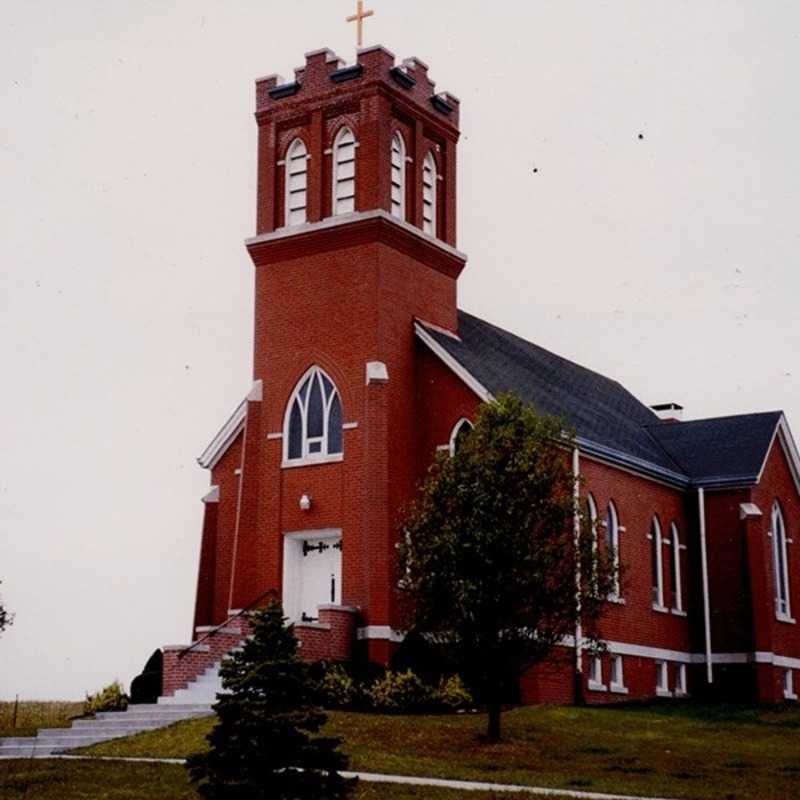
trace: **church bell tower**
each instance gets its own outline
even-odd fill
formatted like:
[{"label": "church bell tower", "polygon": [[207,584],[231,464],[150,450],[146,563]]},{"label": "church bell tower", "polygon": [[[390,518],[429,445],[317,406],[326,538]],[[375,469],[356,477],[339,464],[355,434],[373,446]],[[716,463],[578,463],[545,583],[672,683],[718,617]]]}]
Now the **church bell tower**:
[{"label": "church bell tower", "polygon": [[369,658],[386,661],[398,620],[395,606],[397,521],[400,510],[412,497],[419,478],[415,413],[415,320],[457,333],[456,282],[467,258],[456,249],[456,149],[459,136],[459,101],[450,94],[437,92],[423,61],[413,58],[396,65],[392,53],[380,46],[359,49],[356,63],[347,66],[329,49],[310,52],[290,82],[271,75],[255,82],[258,138],[257,232],[246,244],[255,267],[254,391],[247,401],[229,608],[241,608],[271,586],[279,593],[303,640],[303,624],[322,624],[317,609],[351,616],[354,639]]}]

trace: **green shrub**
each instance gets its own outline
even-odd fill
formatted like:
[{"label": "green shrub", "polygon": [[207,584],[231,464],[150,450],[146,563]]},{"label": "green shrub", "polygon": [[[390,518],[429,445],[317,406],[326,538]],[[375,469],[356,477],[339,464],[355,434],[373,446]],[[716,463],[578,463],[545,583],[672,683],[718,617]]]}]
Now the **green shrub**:
[{"label": "green shrub", "polygon": [[473,697],[464,684],[458,674],[447,678],[442,678],[438,686],[434,692],[433,698],[435,705],[440,707],[445,710],[454,710],[467,708],[473,705]]},{"label": "green shrub", "polygon": [[119,681],[115,681],[94,695],[87,694],[83,709],[85,715],[108,711],[126,711],[129,699]]},{"label": "green shrub", "polygon": [[387,671],[383,677],[369,687],[366,691],[366,697],[370,707],[378,711],[399,713],[426,710],[432,708],[434,691],[409,669],[404,672]]},{"label": "green shrub", "polygon": [[318,685],[318,690],[321,704],[324,708],[333,709],[351,708],[357,706],[363,694],[361,688],[341,665],[337,664],[327,667]]}]

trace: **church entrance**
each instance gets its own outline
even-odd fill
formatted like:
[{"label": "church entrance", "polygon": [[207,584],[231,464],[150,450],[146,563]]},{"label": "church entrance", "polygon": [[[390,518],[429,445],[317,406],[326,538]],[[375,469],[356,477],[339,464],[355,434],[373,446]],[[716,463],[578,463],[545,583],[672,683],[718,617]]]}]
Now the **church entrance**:
[{"label": "church entrance", "polygon": [[288,534],[284,538],[283,593],[284,612],[291,622],[316,621],[318,616],[318,605],[341,604],[342,544],[341,530],[314,530]]}]

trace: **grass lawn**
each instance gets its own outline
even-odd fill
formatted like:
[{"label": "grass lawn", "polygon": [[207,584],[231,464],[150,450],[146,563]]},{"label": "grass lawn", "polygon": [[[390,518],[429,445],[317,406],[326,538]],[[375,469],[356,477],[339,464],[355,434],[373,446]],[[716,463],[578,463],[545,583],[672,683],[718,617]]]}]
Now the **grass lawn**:
[{"label": "grass lawn", "polygon": [[19,737],[34,736],[39,728],[70,727],[71,718],[81,715],[83,708],[83,702],[34,702],[26,701],[19,703],[15,728],[13,723],[14,717],[14,702],[0,702],[0,738],[15,736]]},{"label": "grass lawn", "polygon": [[[388,716],[332,712],[326,733],[341,736],[353,770],[546,786],[569,789],[713,800],[784,800],[800,796],[800,708],[779,709],[699,706],[686,703],[624,708],[525,707],[503,714],[504,742],[490,745],[481,739],[486,720],[482,715],[429,716]],[[204,738],[214,720],[200,719],[87,749],[94,754],[181,757],[205,747]]]},{"label": "grass lawn", "polygon": [[[189,782],[184,768],[178,765],[50,760],[0,760],[0,797],[4,800],[130,800],[199,800],[199,796]],[[385,784],[372,784],[360,782],[352,800],[500,800],[497,794],[445,790],[429,787],[409,787]],[[517,794],[503,795],[511,800],[523,797]]]}]

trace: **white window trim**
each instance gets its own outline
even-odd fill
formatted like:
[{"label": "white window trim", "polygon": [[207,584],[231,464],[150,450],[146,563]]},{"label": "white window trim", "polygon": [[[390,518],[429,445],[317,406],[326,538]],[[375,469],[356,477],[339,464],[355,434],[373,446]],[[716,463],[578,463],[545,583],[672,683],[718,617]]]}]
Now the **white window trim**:
[{"label": "white window trim", "polygon": [[[788,551],[788,540],[784,518],[777,500],[772,507],[770,536],[772,541],[775,616],[778,621],[794,624],[796,620],[792,617]],[[781,588],[785,597],[785,607],[781,604]],[[780,556],[782,556],[783,570],[781,566]]]},{"label": "white window trim", "polygon": [[676,697],[684,697],[688,696],[687,668],[687,664],[676,664],[676,677],[674,695]]},{"label": "white window trim", "polygon": [[[307,223],[308,199],[308,162],[310,158],[307,147],[302,138],[298,137],[291,142],[286,152],[286,158],[283,162],[285,169],[284,192],[284,225],[287,227],[293,227]],[[291,223],[290,182],[292,175],[291,174],[290,166],[293,159],[291,154],[299,144],[305,152],[305,163],[306,167],[304,173],[306,180],[306,186],[304,190],[305,196],[305,204],[302,208],[303,212],[303,221]]]},{"label": "white window trim", "polygon": [[333,156],[331,190],[332,199],[331,212],[332,216],[340,216],[348,212],[344,211],[338,212],[337,207],[338,202],[337,193],[338,185],[340,181],[338,173],[340,165],[338,158],[338,151],[341,139],[348,134],[352,137],[354,150],[353,163],[353,213],[356,209],[356,183],[357,157],[358,143],[354,133],[350,127],[345,125],[338,132],[335,138],[331,152]]},{"label": "white window trim", "polygon": [[457,438],[460,432],[461,428],[465,425],[469,426],[470,430],[474,429],[474,425],[469,419],[462,417],[457,421],[452,430],[447,448],[451,457],[455,454],[455,449]]},{"label": "white window trim", "polygon": [[785,669],[783,676],[783,695],[785,700],[798,700],[798,696],[795,689],[794,672],[790,669]]},{"label": "white window trim", "polygon": [[661,697],[672,697],[673,693],[669,689],[669,671],[668,662],[663,660],[658,660],[655,662],[656,668],[656,696]]},{"label": "white window trim", "polygon": [[597,503],[592,493],[588,492],[586,500],[587,512],[590,528],[592,551],[592,577],[591,590],[593,595],[597,595],[597,563],[599,543]]},{"label": "white window trim", "polygon": [[675,578],[675,586],[672,587],[673,591],[673,603],[672,614],[685,615],[683,600],[682,578],[680,554],[684,548],[680,543],[680,533],[674,521],[671,525],[671,533],[672,549],[671,556],[674,566],[673,570]]},{"label": "white window trim", "polygon": [[[612,664],[611,668],[609,688],[612,693],[619,694],[628,694],[630,690],[625,686],[624,675],[624,660],[622,655],[616,654],[612,654],[611,657]],[[616,682],[611,679],[614,673],[613,663],[618,663],[618,676],[622,679]]]},{"label": "white window trim", "polygon": [[[608,687],[602,682],[602,659],[598,656],[593,656],[590,665],[589,677],[587,684],[588,690],[593,691],[608,691]],[[601,678],[598,682],[597,677]]]},{"label": "white window trim", "polygon": [[408,160],[406,154],[406,150],[405,139],[400,131],[396,131],[392,138],[391,151],[391,174],[392,176],[391,187],[393,191],[395,185],[394,180],[395,165],[394,162],[395,144],[399,142],[399,158],[400,162],[399,171],[399,213],[395,214],[394,203],[394,199],[390,197],[390,210],[393,216],[402,221],[406,221],[407,217],[407,204],[406,200],[407,186],[406,176]]},{"label": "white window trim", "polygon": [[611,519],[613,524],[611,535],[611,540],[613,547],[613,551],[612,566],[614,570],[614,583],[607,599],[611,602],[622,604],[625,602],[621,595],[620,574],[620,538],[619,534],[626,529],[619,524],[619,516],[614,501],[610,500],[607,506],[606,513],[606,520],[600,522],[602,526],[608,529],[608,519]]},{"label": "white window trim", "polygon": [[[315,365],[311,367],[301,376],[291,394],[285,409],[283,429],[283,449],[282,468],[290,468],[313,465],[341,462],[344,458],[344,453],[328,453],[329,425],[329,418],[334,398],[339,397],[340,408],[342,404],[341,395],[335,382],[324,370]],[[290,436],[290,427],[292,409],[301,389],[309,377],[318,374],[323,376],[332,384],[333,390],[331,396],[323,410],[323,437],[317,437],[321,443],[321,453],[308,453],[309,438],[304,435],[301,442],[302,454],[300,458],[289,458]],[[301,404],[302,431],[306,430],[305,409]],[[342,450],[344,447],[344,438],[342,434]],[[309,387],[309,396],[313,387]],[[344,410],[342,406],[342,417]]]},{"label": "white window trim", "polygon": [[[423,164],[423,231],[436,238],[438,229],[438,169],[436,160],[430,150],[425,157]],[[429,171],[432,177],[430,185],[430,193],[431,199],[430,203],[426,203],[425,194],[427,187],[425,177]],[[425,212],[427,207],[430,207],[430,220],[425,220]]]},{"label": "white window trim", "polygon": [[[647,536],[651,541],[655,550],[656,560],[655,568],[656,566],[655,585],[651,584],[651,588],[656,590],[656,596],[652,601],[652,609],[660,613],[669,613],[669,609],[665,608],[664,601],[663,560],[662,547],[662,541],[661,526],[657,516],[654,516],[651,527],[651,534]],[[653,542],[653,534],[656,538]]]}]

